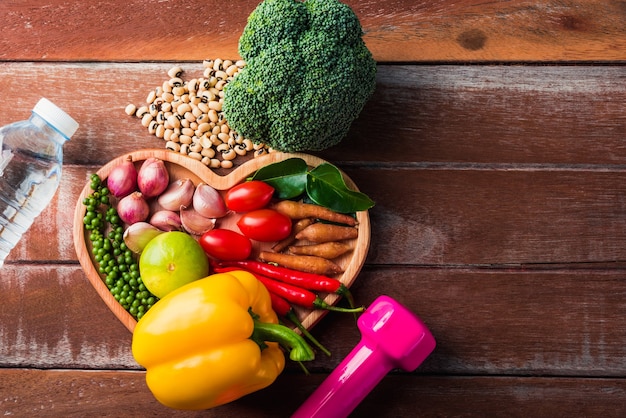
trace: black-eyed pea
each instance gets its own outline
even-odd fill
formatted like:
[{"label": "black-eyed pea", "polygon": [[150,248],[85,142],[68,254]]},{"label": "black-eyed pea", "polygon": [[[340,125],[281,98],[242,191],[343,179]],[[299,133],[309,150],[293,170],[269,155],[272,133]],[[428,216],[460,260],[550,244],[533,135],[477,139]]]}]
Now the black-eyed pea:
[{"label": "black-eyed pea", "polygon": [[244,68],[246,65],[246,64],[245,60],[239,60],[235,62],[235,65],[240,68]]},{"label": "black-eyed pea", "polygon": [[210,80],[207,78],[203,78],[199,85],[199,91],[203,91],[201,92],[207,91],[210,89],[211,85],[210,84]]},{"label": "black-eyed pea", "polygon": [[181,128],[185,127],[186,128],[190,127],[191,122],[187,119],[181,117]]},{"label": "black-eyed pea", "polygon": [[137,110],[136,106],[133,104],[128,104],[125,108],[125,113],[129,116],[134,116]]},{"label": "black-eyed pea", "polygon": [[172,89],[172,87],[169,83],[168,81],[164,81],[162,85],[162,88],[163,94],[170,93],[171,93]]},{"label": "black-eyed pea", "polygon": [[223,60],[219,58],[218,58],[213,61],[213,64],[212,68],[216,71],[222,70],[223,69],[222,64],[223,66]]},{"label": "black-eyed pea", "polygon": [[225,124],[217,125],[220,126],[220,132],[231,135],[230,134],[231,131],[229,126],[228,125],[224,123]]},{"label": "black-eyed pea", "polygon": [[206,147],[202,149],[201,153],[204,157],[213,158],[215,157],[216,153],[214,148],[206,148]]},{"label": "black-eyed pea", "polygon": [[193,92],[197,91],[199,83],[199,79],[195,78],[188,81],[187,86],[189,92]]},{"label": "black-eyed pea", "polygon": [[153,120],[153,116],[149,113],[145,113],[143,116],[141,121],[142,125],[143,126],[147,128]]},{"label": "black-eyed pea", "polygon": [[233,160],[238,156],[234,149],[229,147],[228,150],[221,152],[221,156],[223,160]]},{"label": "black-eyed pea", "polygon": [[234,64],[232,64],[226,68],[225,73],[228,75],[226,76],[232,77],[239,71],[239,67],[238,67]]},{"label": "black-eyed pea", "polygon": [[190,124],[196,121],[196,116],[190,111],[188,112],[186,112],[183,116],[185,120],[189,121]]},{"label": "black-eyed pea", "polygon": [[163,139],[167,141],[169,141],[172,139],[172,135],[174,131],[171,129],[166,128],[165,125],[163,125],[164,129]]},{"label": "black-eyed pea", "polygon": [[222,103],[221,101],[213,100],[208,103],[209,107],[211,110],[215,110],[216,112],[221,111],[222,111]]},{"label": "black-eyed pea", "polygon": [[155,136],[159,138],[163,138],[164,136],[165,129],[163,125],[158,125],[156,128],[155,132]]},{"label": "black-eyed pea", "polygon": [[217,153],[218,152],[223,153],[231,149],[230,145],[229,145],[226,143],[221,143],[216,146]]},{"label": "black-eyed pea", "polygon": [[188,156],[198,161],[201,161],[202,157],[202,155],[200,153],[191,151],[188,154]]},{"label": "black-eyed pea", "polygon": [[233,166],[234,165],[232,160],[222,160],[220,164],[221,168],[228,169],[232,168]]},{"label": "black-eyed pea", "polygon": [[214,124],[211,130],[211,132],[212,134],[217,136],[220,132],[221,134],[221,129],[220,125],[216,125]]},{"label": "black-eyed pea", "polygon": [[[227,83],[227,82],[224,78],[223,80],[219,80],[216,84],[215,88],[219,90],[221,94],[221,92],[224,88],[224,87]],[[226,75],[225,72],[224,74]]]},{"label": "black-eyed pea", "polygon": [[179,137],[179,142],[182,144],[188,144],[188,145],[192,143],[192,137],[188,135],[181,134]]},{"label": "black-eyed pea", "polygon": [[202,113],[203,114],[207,114],[210,109],[209,108],[207,103],[205,102],[201,102],[197,104],[198,108]]},{"label": "black-eyed pea", "polygon": [[204,68],[212,68],[213,64],[213,59],[205,59],[202,64]]},{"label": "black-eyed pea", "polygon": [[161,106],[161,110],[164,112],[171,112],[172,108],[172,106],[170,102],[164,102]]},{"label": "black-eyed pea", "polygon": [[235,144],[235,145],[233,148],[238,156],[244,156],[248,153],[244,144]]},{"label": "black-eyed pea", "polygon": [[166,122],[167,118],[165,115],[166,114],[162,111],[160,111],[156,116],[155,120],[160,124],[162,125]]},{"label": "black-eyed pea", "polygon": [[156,128],[160,125],[154,120],[153,120],[149,123],[148,128],[148,132],[153,135],[156,133]]},{"label": "black-eyed pea", "polygon": [[254,156],[255,158],[266,154],[268,153],[266,149],[264,148],[259,148],[254,152]]},{"label": "black-eyed pea", "polygon": [[220,81],[222,81],[226,80],[228,78],[228,74],[224,71],[223,70],[219,70],[215,72],[215,77],[219,80],[221,80],[216,84],[216,88],[218,83],[219,84]]},{"label": "black-eyed pea", "polygon": [[[229,135],[221,132],[216,136],[223,142],[228,143],[230,139],[231,139]],[[234,144],[234,139],[233,142]]]},{"label": "black-eyed pea", "polygon": [[[235,138],[231,136],[221,137],[218,135],[218,138],[222,139],[225,143],[227,143],[231,148],[237,145]],[[225,134],[220,134],[220,135],[224,135]],[[224,141],[224,137],[226,140]]]},{"label": "black-eyed pea", "polygon": [[217,83],[217,78],[216,80],[215,78],[216,82],[209,90],[211,92],[217,97],[219,94],[220,90],[215,87],[215,86]]},{"label": "black-eyed pea", "polygon": [[178,106],[176,110],[178,114],[182,116],[183,115],[186,113],[191,111],[191,106],[189,103],[185,103],[183,102]]},{"label": "black-eyed pea", "polygon": [[186,93],[186,89],[184,87],[180,86],[176,86],[172,88],[172,93],[176,96],[182,96]]},{"label": "black-eyed pea", "polygon": [[170,141],[171,140],[175,142],[179,143],[180,139],[180,134],[178,130],[174,130],[174,131],[170,137]]},{"label": "black-eyed pea", "polygon": [[156,99],[157,95],[155,90],[151,90],[146,98],[146,103],[150,104],[151,103]]},{"label": "black-eyed pea", "polygon": [[190,99],[189,103],[193,104],[194,105],[198,105],[202,101],[201,97],[200,97],[196,95],[191,95],[191,94],[189,95]]},{"label": "black-eyed pea", "polygon": [[181,143],[180,147],[180,151],[178,151],[182,154],[187,155],[189,151],[189,144],[183,143]]},{"label": "black-eyed pea", "polygon": [[211,159],[210,157],[209,157],[206,156],[202,157],[201,161],[204,165],[208,166],[210,165]]},{"label": "black-eyed pea", "polygon": [[190,121],[190,123],[189,128],[193,130],[195,133],[195,129],[196,130],[198,125],[197,122],[193,121]]},{"label": "black-eyed pea", "polygon": [[173,67],[167,72],[167,75],[171,78],[180,78],[183,73],[183,71],[181,67],[177,66]]},{"label": "black-eyed pea", "polygon": [[213,158],[209,160],[211,161],[210,162],[209,167],[212,168],[220,168],[221,166],[221,162],[219,159]]},{"label": "black-eyed pea", "polygon": [[168,141],[166,144],[165,148],[172,151],[177,152],[181,151],[180,150],[180,144],[177,143],[172,141]]},{"label": "black-eyed pea", "polygon": [[175,114],[173,114],[167,118],[167,121],[170,127],[173,128],[179,128],[181,125],[179,116]]},{"label": "black-eyed pea", "polygon": [[[184,81],[179,77],[171,77],[168,83],[171,87],[181,87],[184,85]],[[173,93],[173,88],[172,91]]]},{"label": "black-eyed pea", "polygon": [[[214,123],[217,123],[219,120],[218,114],[216,110],[214,109],[210,109],[208,113],[209,120]],[[210,103],[215,103],[213,102],[209,102],[209,107],[210,105]]]},{"label": "black-eyed pea", "polygon": [[160,106],[154,103],[151,103],[148,108],[149,108],[149,113],[154,117],[156,117],[160,110]]},{"label": "black-eyed pea", "polygon": [[254,143],[253,146],[254,150],[258,150],[264,148],[265,146],[265,144],[263,143]]},{"label": "black-eyed pea", "polygon": [[190,103],[191,99],[191,96],[185,91],[185,93],[181,95],[181,96],[180,100],[184,103]]},{"label": "black-eyed pea", "polygon": [[254,149],[254,145],[252,141],[248,139],[243,139],[243,144],[245,147],[246,151],[253,151]]},{"label": "black-eyed pea", "polygon": [[203,122],[199,124],[197,130],[202,134],[209,131],[211,129],[210,124],[206,122]]},{"label": "black-eyed pea", "polygon": [[174,99],[174,95],[170,92],[164,92],[161,97],[164,101],[165,102],[169,102],[171,103]]},{"label": "black-eyed pea", "polygon": [[189,148],[190,152],[192,152],[201,153],[201,152],[203,148],[201,144],[199,143],[199,139],[196,137],[192,137],[192,143],[191,143]]},{"label": "black-eyed pea", "polygon": [[140,106],[136,111],[135,115],[139,118],[143,118],[145,114],[149,113],[148,107],[146,106]]},{"label": "black-eyed pea", "polygon": [[191,137],[195,135],[195,133],[193,129],[189,128],[182,128],[181,130],[181,134],[184,135],[189,136]]}]

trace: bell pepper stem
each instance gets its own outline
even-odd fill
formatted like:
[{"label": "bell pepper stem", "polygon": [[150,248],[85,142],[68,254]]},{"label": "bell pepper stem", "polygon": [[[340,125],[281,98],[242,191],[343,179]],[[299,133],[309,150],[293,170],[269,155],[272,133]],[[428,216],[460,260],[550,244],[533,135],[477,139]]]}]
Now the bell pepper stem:
[{"label": "bell pepper stem", "polygon": [[254,330],[251,339],[255,341],[263,349],[263,342],[276,342],[289,350],[290,354],[289,356],[291,360],[300,362],[313,360],[315,356],[314,352],[304,338],[288,327],[280,324],[277,324],[261,322],[255,319],[254,322]]}]

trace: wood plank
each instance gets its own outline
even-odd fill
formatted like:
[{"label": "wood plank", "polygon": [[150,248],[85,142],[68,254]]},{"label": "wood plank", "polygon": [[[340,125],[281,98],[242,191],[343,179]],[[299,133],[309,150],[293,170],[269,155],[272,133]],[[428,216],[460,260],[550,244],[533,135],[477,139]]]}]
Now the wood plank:
[{"label": "wood plank", "polygon": [[[356,301],[367,306],[382,293],[392,296],[421,318],[436,338],[438,346],[419,370],[425,374],[467,374],[619,377],[626,373],[626,328],[624,324],[626,288],[623,270],[582,270],[478,269],[458,268],[454,269],[378,267],[367,266],[358,277],[352,289]],[[7,265],[3,270],[0,285],[0,367],[115,369],[140,370],[130,352],[131,334],[108,310],[91,287],[78,266]],[[320,354],[310,365],[312,371],[326,372],[335,368],[359,341],[360,334],[351,315],[330,312],[311,332],[334,354],[329,358]],[[298,365],[290,363],[287,370],[294,373],[302,372]]]},{"label": "wood plank", "polygon": [[[486,2],[477,0],[425,2],[397,1],[363,1],[347,0],[361,21],[365,34],[364,39],[376,59],[381,62],[476,61],[577,61],[626,60],[626,34],[623,24],[626,12],[623,2],[606,0],[580,1],[541,1]],[[190,0],[184,3],[153,1],[148,6],[141,0],[68,3],[58,0],[42,1],[13,2],[3,5],[4,16],[3,37],[0,41],[0,60],[35,61],[143,61],[162,60],[183,61],[233,57],[237,54],[237,43],[248,16],[259,1],[230,2]]]},{"label": "wood plank", "polygon": [[[626,412],[623,401],[626,384],[623,379],[555,378],[523,377],[459,377],[425,376],[402,374],[393,374],[386,377],[356,409],[351,417],[387,417],[410,416],[430,417],[453,416],[477,417],[490,416],[523,417],[585,416],[620,417]],[[165,408],[153,399],[144,382],[144,374],[140,372],[5,369],[0,371],[0,408],[8,415],[20,416],[41,415],[68,416],[96,416],[211,417],[228,417],[249,416],[264,417],[289,416],[323,380],[324,375],[282,374],[272,386],[226,405],[207,411],[181,411]]]},{"label": "wood plank", "polygon": [[[372,235],[367,264],[439,265],[515,265],[527,263],[607,263],[626,261],[626,219],[623,215],[626,190],[626,172],[600,169],[568,170],[499,169],[406,167],[397,169],[387,166],[383,169],[358,165],[344,166],[339,164],[361,189],[377,203],[370,211]],[[77,257],[72,241],[73,212],[80,193],[88,178],[98,167],[66,165],[60,190],[50,206],[42,214],[9,256],[7,262],[76,261]],[[398,196],[402,196],[402,203],[398,204]]]},{"label": "wood plank", "polygon": [[[623,134],[626,130],[626,66],[421,66],[379,66],[377,90],[346,138],[339,146],[317,154],[330,161],[340,162],[347,161],[398,164],[419,162],[428,166],[447,164],[498,164],[504,168],[523,163],[532,169],[541,164],[584,166],[590,164],[621,166],[626,163],[626,148],[623,143]],[[167,79],[166,71],[174,64],[166,63],[123,64],[70,64],[0,63],[0,79],[3,95],[11,101],[0,116],[0,125],[25,118],[41,95],[45,95],[73,116],[81,125],[73,139],[65,146],[67,164],[103,164],[123,153],[147,147],[164,147],[163,141],[149,134],[136,118],[128,117],[123,110],[128,103],[141,105],[150,91]],[[202,66],[200,62],[182,66],[188,71],[187,80],[202,74]]]}]

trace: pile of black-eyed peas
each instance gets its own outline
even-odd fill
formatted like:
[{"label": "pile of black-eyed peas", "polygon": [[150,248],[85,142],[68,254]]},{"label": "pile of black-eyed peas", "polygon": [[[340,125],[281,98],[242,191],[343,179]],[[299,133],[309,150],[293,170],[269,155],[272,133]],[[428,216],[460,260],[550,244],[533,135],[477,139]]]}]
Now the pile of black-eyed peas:
[{"label": "pile of black-eyed peas", "polygon": [[252,153],[255,157],[273,151],[263,144],[256,144],[240,135],[229,127],[222,110],[225,85],[236,76],[239,71],[246,66],[243,60],[237,61],[215,59],[203,61],[203,76],[187,80],[183,79],[183,69],[178,66],[172,67],[167,73],[169,78],[148,93],[145,105],[137,106],[130,104],[125,107],[126,115],[138,117],[148,132],[165,141],[165,149],[187,155],[212,168],[232,168],[237,157],[248,155]]}]

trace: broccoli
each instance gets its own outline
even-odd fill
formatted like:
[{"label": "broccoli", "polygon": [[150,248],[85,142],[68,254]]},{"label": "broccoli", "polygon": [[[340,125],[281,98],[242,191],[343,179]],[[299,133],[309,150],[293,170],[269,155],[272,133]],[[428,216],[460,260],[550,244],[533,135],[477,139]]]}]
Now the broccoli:
[{"label": "broccoli", "polygon": [[350,127],[375,89],[376,63],[362,39],[363,31],[358,18],[350,7],[337,0],[263,0],[250,15],[239,41],[239,53],[246,62],[246,66],[224,89],[223,115],[231,128],[256,143],[263,143],[279,151],[290,152],[323,150],[339,143],[346,135]]}]

